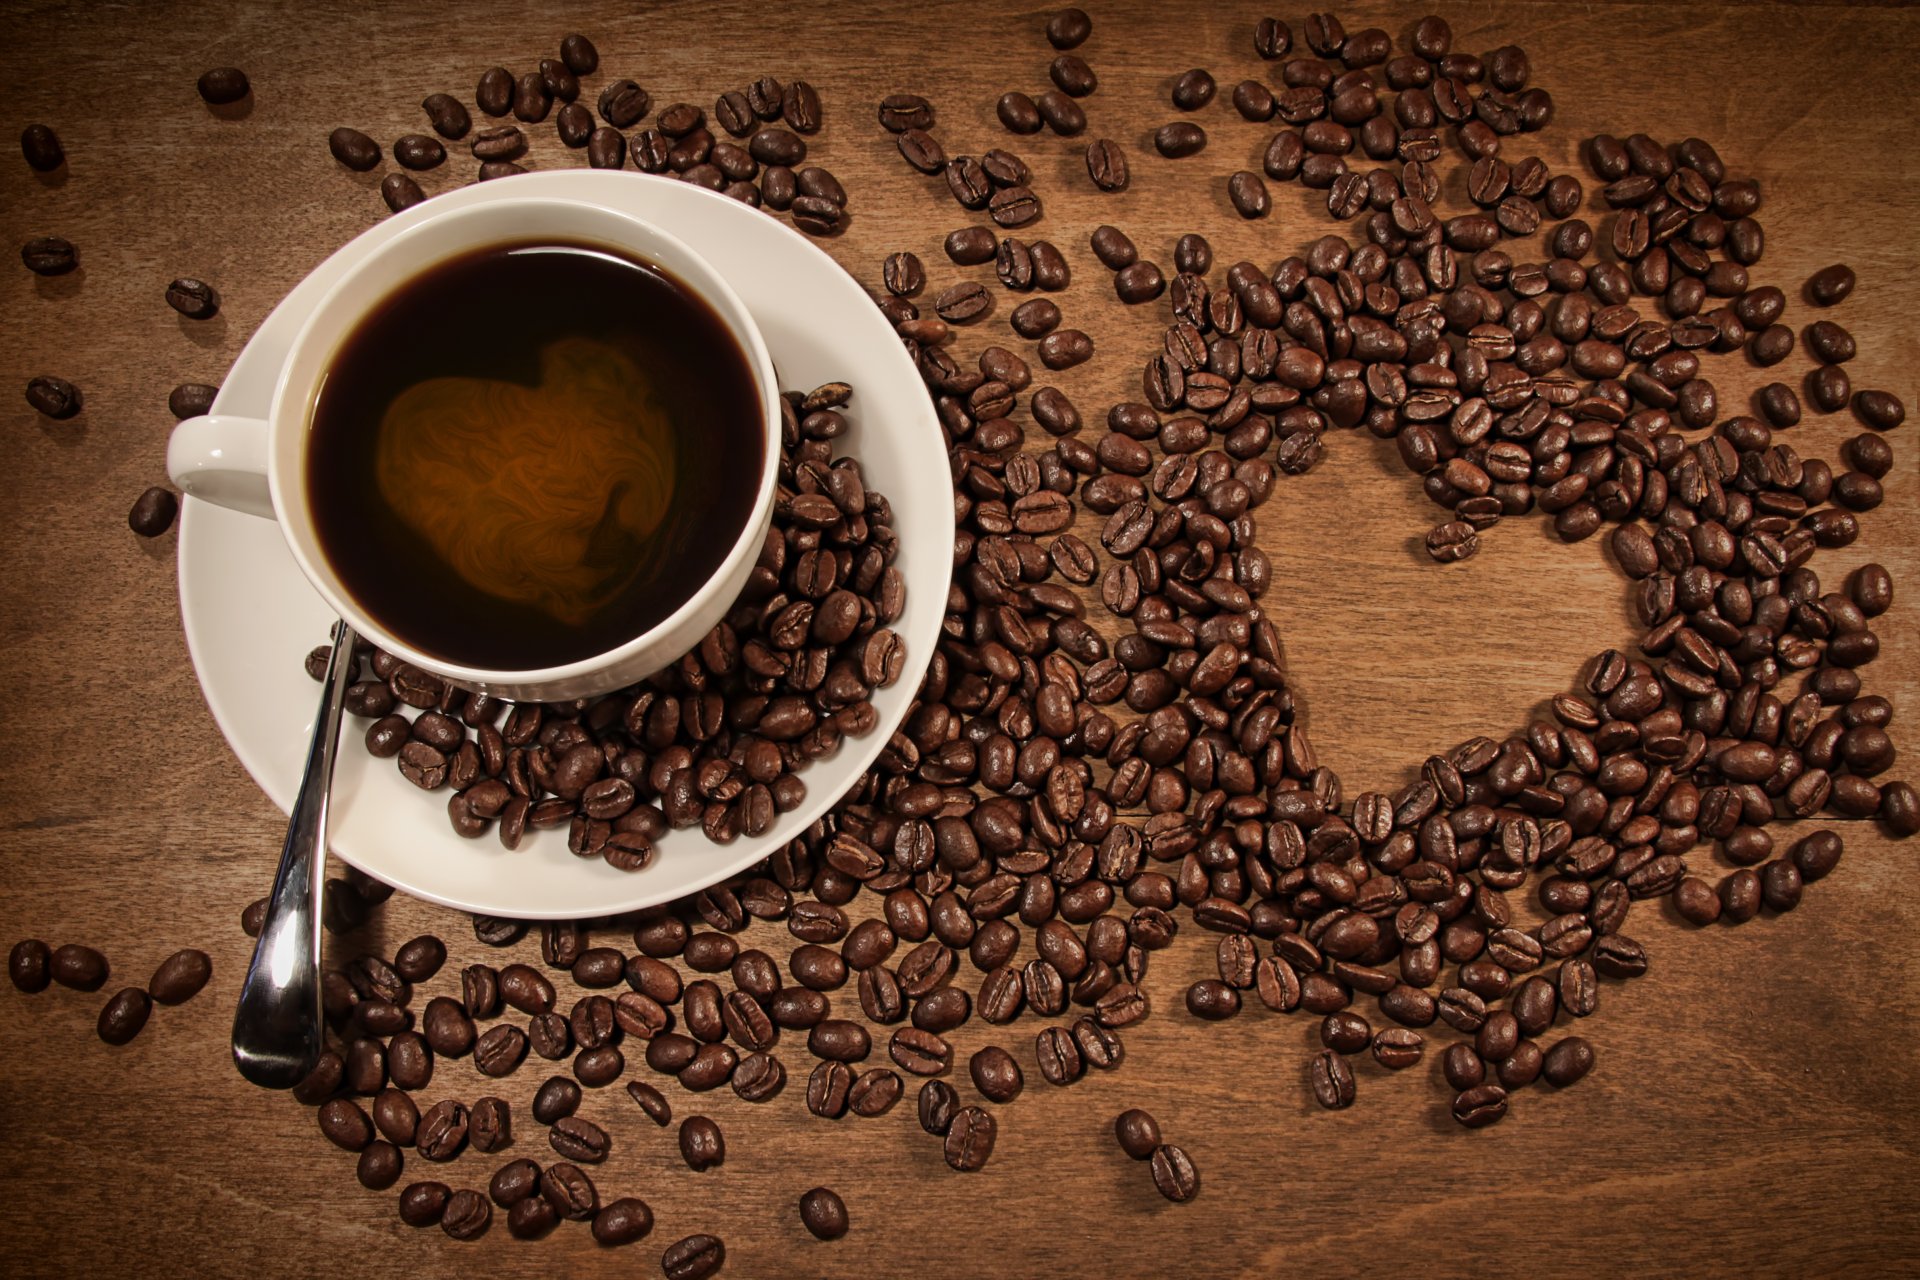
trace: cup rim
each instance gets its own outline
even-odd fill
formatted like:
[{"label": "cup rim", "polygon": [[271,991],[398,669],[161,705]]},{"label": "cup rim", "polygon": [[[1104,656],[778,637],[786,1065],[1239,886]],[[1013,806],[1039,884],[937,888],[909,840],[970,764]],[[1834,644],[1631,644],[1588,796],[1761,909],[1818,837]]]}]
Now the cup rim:
[{"label": "cup rim", "polygon": [[[758,324],[724,276],[683,240],[645,218],[598,202],[547,195],[527,195],[454,208],[428,215],[395,236],[337,280],[320,297],[287,350],[268,414],[269,451],[267,480],[273,509],[287,546],[310,584],[359,634],[402,661],[461,684],[478,687],[565,684],[620,666],[710,604],[717,589],[740,570],[743,559],[758,556],[775,497],[782,427],[777,376]],[[710,304],[741,346],[759,393],[763,419],[763,446],[756,499],[731,548],[707,580],[667,616],[615,646],[564,664],[524,669],[481,668],[427,654],[396,635],[355,602],[330,568],[310,555],[307,540],[318,541],[309,516],[303,523],[288,519],[281,433],[309,431],[320,376],[367,313],[428,269],[454,256],[493,244],[540,243],[538,231],[482,237],[428,253],[370,293],[368,301],[337,318],[343,298],[423,241],[445,233],[450,224],[498,219],[505,208],[535,215],[541,208],[589,213],[603,222],[633,228],[693,268],[660,262],[650,252],[609,235],[554,234],[553,244],[591,244],[648,262]],[[304,445],[292,455],[302,460],[294,479],[304,508]],[[296,381],[293,374],[302,361],[313,361],[312,374]],[[313,347],[324,339],[328,349],[316,358]]]}]

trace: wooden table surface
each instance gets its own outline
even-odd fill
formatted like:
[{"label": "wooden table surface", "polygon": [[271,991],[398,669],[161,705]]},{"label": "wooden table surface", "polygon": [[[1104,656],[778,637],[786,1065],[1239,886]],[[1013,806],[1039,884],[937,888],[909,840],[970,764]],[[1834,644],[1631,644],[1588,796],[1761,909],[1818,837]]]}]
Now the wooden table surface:
[{"label": "wooden table surface", "polygon": [[[1009,1029],[1030,1080],[983,1174],[950,1175],[905,1102],[886,1118],[826,1123],[803,1111],[804,1052],[773,1105],[672,1093],[678,1113],[709,1110],[729,1135],[725,1168],[698,1176],[616,1090],[588,1101],[618,1145],[598,1182],[653,1205],[655,1234],[624,1254],[599,1251],[578,1227],[526,1245],[496,1226],[476,1245],[405,1228],[291,1099],[246,1087],[227,1064],[225,1033],[249,949],[237,916],[267,886],[284,821],[244,774],[206,711],[181,637],[172,535],[144,543],[123,522],[134,495],[163,476],[168,390],[180,380],[217,381],[270,308],[312,266],[383,215],[374,174],[348,174],[327,156],[327,131],[351,123],[389,145],[436,89],[467,99],[485,66],[530,67],[572,29],[592,36],[607,77],[635,76],[663,102],[712,99],[766,71],[819,86],[828,122],[813,151],[849,188],[856,219],[830,251],[869,284],[889,250],[917,250],[938,282],[991,275],[946,264],[940,237],[966,220],[938,183],[909,172],[873,118],[880,95],[905,88],[933,98],[950,152],[1010,144],[1036,168],[1050,236],[1076,273],[1063,309],[1100,343],[1096,360],[1055,380],[1094,418],[1136,389],[1165,308],[1120,308],[1086,243],[1095,224],[1116,222],[1164,265],[1180,231],[1207,232],[1220,262],[1273,262],[1328,230],[1318,194],[1276,184],[1274,217],[1245,224],[1225,201],[1225,175],[1256,163],[1271,127],[1242,123],[1224,101],[1233,82],[1265,71],[1250,50],[1257,5],[1093,4],[1094,130],[1130,147],[1133,188],[1104,198],[1086,184],[1079,141],[1005,135],[991,111],[1003,89],[1046,87],[1045,6],[857,2],[761,6],[718,1],[551,7],[9,3],[4,131],[51,122],[71,159],[51,181],[0,162],[0,240],[61,233],[79,244],[85,269],[59,280],[0,270],[0,424],[8,459],[0,523],[0,937],[95,944],[130,983],[180,945],[212,952],[213,984],[117,1050],[93,1034],[103,994],[0,992],[0,1271],[16,1275],[655,1274],[666,1242],[705,1229],[729,1241],[728,1275],[1607,1274],[1912,1274],[1920,1259],[1911,1187],[1920,1175],[1916,847],[1845,822],[1846,858],[1792,915],[1696,932],[1664,905],[1635,913],[1653,968],[1580,1027],[1600,1051],[1594,1075],[1566,1093],[1526,1088],[1502,1125],[1469,1134],[1449,1120],[1436,1059],[1394,1078],[1365,1061],[1352,1110],[1320,1113],[1303,1083],[1317,1019],[1249,1012],[1218,1027],[1188,1017],[1179,993],[1211,966],[1209,939],[1189,928],[1148,979],[1156,1014],[1130,1034],[1124,1069],[1056,1091],[1032,1069],[1030,1025]],[[1860,336],[1854,380],[1917,400],[1920,164],[1907,105],[1920,90],[1920,17],[1893,7],[1501,3],[1453,6],[1458,49],[1522,43],[1558,107],[1552,128],[1519,143],[1595,186],[1575,150],[1595,130],[1701,136],[1764,187],[1768,250],[1755,278],[1787,289],[1796,328],[1812,319],[1797,290],[1814,267],[1849,261],[1861,284],[1834,316]],[[1601,647],[1629,642],[1624,589],[1599,540],[1563,547],[1536,518],[1499,526],[1474,561],[1440,570],[1416,550],[1435,514],[1387,445],[1336,432],[1318,471],[1284,482],[1259,522],[1276,570],[1275,610],[1317,745],[1354,792],[1400,785],[1428,752],[1521,727]],[[1901,592],[1866,684],[1910,712],[1920,688],[1914,428],[1893,433],[1896,467],[1859,543],[1814,562],[1829,582],[1869,558],[1889,564]],[[1113,1144],[1108,1123],[1126,1105],[1148,1106],[1203,1172],[1199,1199],[1172,1206]],[[1176,165],[1146,147],[1175,75],[1193,65],[1221,79],[1207,152]],[[424,930],[449,939],[454,959],[424,994],[444,993],[479,952],[463,916],[395,898],[347,945],[384,951]],[[828,1246],[799,1230],[794,1198],[823,1181],[846,1197],[854,1233]],[[68,424],[39,419],[18,390],[43,371],[81,384],[87,409]],[[250,107],[216,115],[195,96],[196,76],[223,63],[252,75]],[[210,324],[177,319],[161,296],[180,273],[213,281],[226,303]],[[1829,457],[1857,426],[1843,413],[1788,433],[1803,455]],[[1766,378],[1737,356],[1710,364],[1725,414]],[[429,1095],[476,1097],[481,1081],[467,1061],[442,1065]],[[1348,30],[1379,22],[1402,38],[1419,9],[1344,9]],[[500,1159],[470,1155],[431,1176],[480,1187]],[[1000,308],[958,350],[1014,341]],[[545,125],[535,129],[537,167],[575,164]],[[459,145],[428,191],[466,181],[472,166]],[[505,1083],[517,1110],[544,1074],[534,1064]],[[514,1154],[550,1156],[527,1120]],[[962,1055],[988,1041],[975,1022],[955,1036]],[[1689,860],[1717,877],[1718,854],[1703,846]]]}]

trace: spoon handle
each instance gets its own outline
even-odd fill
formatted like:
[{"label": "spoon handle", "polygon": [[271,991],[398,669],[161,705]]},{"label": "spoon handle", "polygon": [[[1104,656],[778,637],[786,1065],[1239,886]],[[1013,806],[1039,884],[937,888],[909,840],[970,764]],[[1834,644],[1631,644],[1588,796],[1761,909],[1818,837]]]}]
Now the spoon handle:
[{"label": "spoon handle", "polygon": [[328,801],[344,695],[357,665],[353,659],[354,632],[343,620],[338,626],[324,681],[322,698],[266,914],[237,1005],[232,1032],[233,1059],[241,1074],[252,1083],[268,1088],[290,1088],[304,1079],[318,1061],[324,1044],[319,975],[320,932],[318,912],[327,833]]}]

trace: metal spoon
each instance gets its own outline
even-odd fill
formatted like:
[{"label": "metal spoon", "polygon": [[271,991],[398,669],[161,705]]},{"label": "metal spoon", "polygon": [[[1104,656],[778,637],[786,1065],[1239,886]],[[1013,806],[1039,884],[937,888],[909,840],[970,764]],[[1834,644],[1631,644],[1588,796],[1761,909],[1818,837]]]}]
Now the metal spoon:
[{"label": "metal spoon", "polygon": [[232,1053],[240,1073],[254,1085],[288,1089],[307,1077],[324,1049],[319,971],[319,902],[326,844],[328,800],[345,689],[353,678],[355,633],[344,621],[339,622],[325,677],[322,699],[266,914],[238,1002],[232,1030]]}]

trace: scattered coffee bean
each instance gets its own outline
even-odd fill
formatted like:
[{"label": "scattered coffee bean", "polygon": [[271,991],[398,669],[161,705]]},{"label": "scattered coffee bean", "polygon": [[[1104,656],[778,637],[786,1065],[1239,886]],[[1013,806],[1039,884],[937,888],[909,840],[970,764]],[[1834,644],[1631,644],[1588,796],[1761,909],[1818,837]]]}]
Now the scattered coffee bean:
[{"label": "scattered coffee bean", "polygon": [[1850,295],[1856,282],[1855,274],[1851,268],[1843,264],[1835,264],[1815,272],[1808,280],[1806,286],[1808,298],[1816,304],[1823,307],[1836,305]]},{"label": "scattered coffee bean", "polygon": [[679,1147],[684,1161],[692,1171],[701,1172],[723,1164],[725,1153],[724,1138],[718,1125],[706,1117],[695,1115],[683,1120],[679,1132]]},{"label": "scattered coffee bean", "polygon": [[98,1034],[103,1041],[111,1045],[124,1045],[133,1039],[145,1025],[151,1012],[152,1002],[146,991],[135,987],[126,987],[117,992],[102,1009],[97,1022]]},{"label": "scattered coffee bean", "polygon": [[38,237],[26,242],[21,252],[22,261],[29,270],[40,276],[59,276],[70,272],[78,266],[75,248],[69,241],[58,237]]},{"label": "scattered coffee bean", "polygon": [[1185,1203],[1195,1198],[1199,1190],[1199,1176],[1190,1158],[1182,1148],[1172,1144],[1162,1144],[1151,1152],[1151,1172],[1156,1189],[1167,1199],[1175,1203]]},{"label": "scattered coffee bean", "polygon": [[39,376],[30,380],[26,389],[26,401],[37,411],[50,419],[63,420],[76,415],[82,407],[82,397],[78,388],[64,379],[48,376]]},{"label": "scattered coffee bean", "polygon": [[36,123],[26,126],[21,135],[21,146],[23,155],[30,167],[37,172],[48,173],[58,169],[65,159],[64,149],[55,131],[45,124]]},{"label": "scattered coffee bean", "polygon": [[1160,1129],[1154,1118],[1145,1111],[1137,1108],[1124,1111],[1115,1118],[1114,1127],[1116,1139],[1127,1155],[1136,1160],[1149,1159],[1161,1144]]},{"label": "scattered coffee bean", "polygon": [[357,172],[365,172],[379,165],[381,154],[379,146],[366,134],[348,127],[342,127],[334,130],[329,136],[329,150],[337,161],[348,168]]},{"label": "scattered coffee bean", "polygon": [[218,312],[220,304],[219,295],[212,287],[197,279],[182,277],[174,280],[166,290],[166,300],[169,306],[182,315],[192,319],[209,319]]},{"label": "scattered coffee bean", "polygon": [[244,71],[233,67],[217,67],[204,72],[198,79],[197,88],[202,99],[211,105],[224,105],[234,103],[246,97],[250,91],[250,82]]},{"label": "scattered coffee bean", "polygon": [[668,1246],[662,1256],[662,1270],[667,1280],[703,1280],[719,1271],[725,1259],[725,1248],[721,1239],[710,1235],[698,1234],[685,1237]]},{"label": "scattered coffee bean", "polygon": [[150,979],[146,990],[153,1000],[166,1005],[180,1005],[192,998],[206,985],[211,975],[210,957],[205,952],[194,949],[181,949],[162,961]]}]

